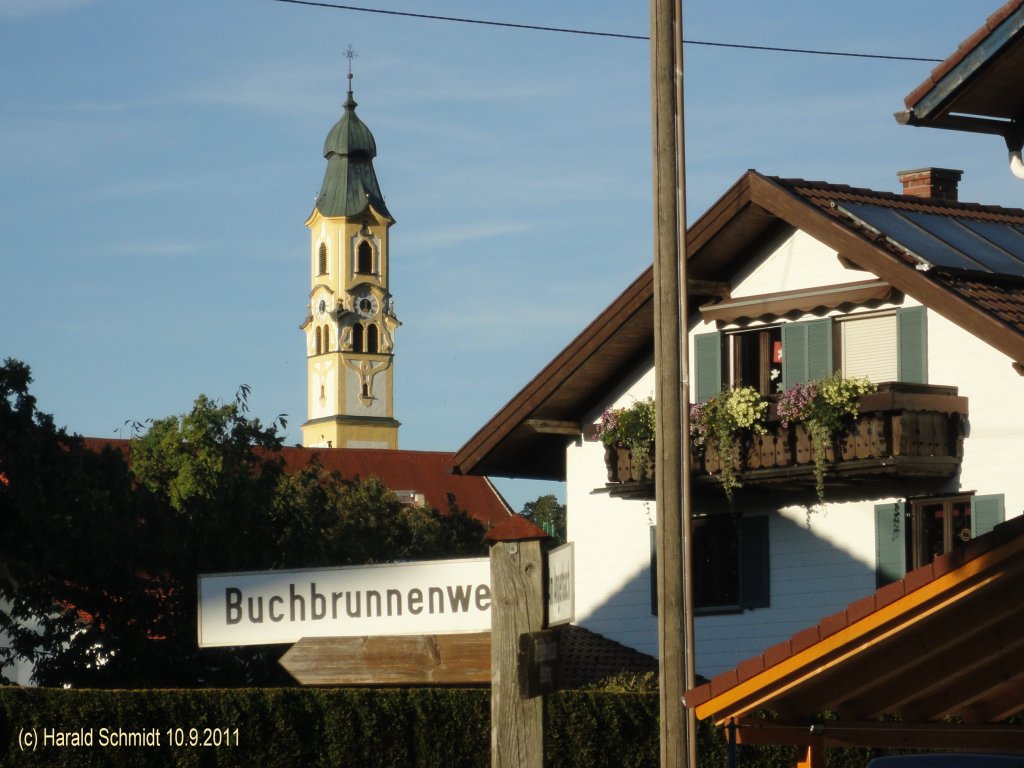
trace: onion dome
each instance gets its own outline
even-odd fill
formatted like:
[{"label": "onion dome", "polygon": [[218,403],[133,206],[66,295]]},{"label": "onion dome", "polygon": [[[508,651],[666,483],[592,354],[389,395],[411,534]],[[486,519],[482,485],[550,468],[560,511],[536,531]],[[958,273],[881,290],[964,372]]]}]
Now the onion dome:
[{"label": "onion dome", "polygon": [[371,205],[380,214],[390,219],[373,167],[372,161],[376,154],[376,145],[371,132],[355,113],[356,103],[353,97],[350,81],[343,115],[328,133],[324,146],[324,156],[327,161],[327,167],[320,192],[317,197],[315,207],[324,217],[351,217],[360,215]]}]

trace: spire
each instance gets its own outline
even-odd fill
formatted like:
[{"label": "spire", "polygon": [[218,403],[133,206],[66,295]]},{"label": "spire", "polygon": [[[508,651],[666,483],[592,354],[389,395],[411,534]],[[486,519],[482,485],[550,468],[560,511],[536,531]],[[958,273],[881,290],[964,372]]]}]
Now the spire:
[{"label": "spire", "polygon": [[353,111],[357,105],[353,97],[352,82],[353,77],[352,68],[352,60],[358,56],[350,44],[344,54],[348,60],[348,69],[347,76],[348,84],[347,97],[343,107],[348,111]]},{"label": "spire", "polygon": [[327,135],[323,152],[327,165],[321,190],[316,200],[316,208],[323,216],[334,217],[360,215],[371,204],[378,213],[390,218],[371,162],[376,155],[376,145],[371,132],[355,113],[356,103],[353,96],[351,62],[357,55],[350,46],[344,54],[349,60],[347,97],[344,103],[344,113]]}]

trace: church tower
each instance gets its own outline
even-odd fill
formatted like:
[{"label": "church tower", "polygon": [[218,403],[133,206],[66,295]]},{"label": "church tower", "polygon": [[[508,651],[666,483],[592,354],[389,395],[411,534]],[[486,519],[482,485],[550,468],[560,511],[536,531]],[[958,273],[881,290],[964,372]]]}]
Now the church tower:
[{"label": "church tower", "polygon": [[399,324],[389,289],[389,229],[394,222],[384,202],[373,167],[376,148],[372,134],[356,114],[349,69],[348,91],[343,114],[328,134],[323,149],[328,165],[313,212],[305,223],[310,232],[310,292],[306,318],[301,327],[306,340],[308,420],[301,426],[304,447],[398,448],[398,423],[393,416],[394,334]]}]

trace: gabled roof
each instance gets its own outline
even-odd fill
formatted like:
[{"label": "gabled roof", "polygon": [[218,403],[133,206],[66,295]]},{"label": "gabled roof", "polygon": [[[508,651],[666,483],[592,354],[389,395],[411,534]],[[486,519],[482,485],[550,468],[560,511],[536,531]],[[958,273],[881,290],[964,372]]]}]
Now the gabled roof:
[{"label": "gabled roof", "polygon": [[905,124],[989,133],[1005,136],[1020,135],[1024,118],[1024,0],[1009,0],[986,20],[984,24],[961,44],[957,50],[935,68],[927,79],[905,98],[906,111],[896,113],[897,120]]},{"label": "gabled roof", "polygon": [[461,477],[451,473],[453,454],[446,452],[438,452],[378,449],[284,447],[281,452],[288,470],[295,471],[304,467],[313,459],[326,469],[337,472],[346,478],[378,478],[386,487],[395,492],[415,492],[423,495],[428,505],[446,513],[453,505],[488,527],[508,519],[513,512],[495,487],[484,477]]},{"label": "gabled roof", "polygon": [[[1017,517],[861,600],[685,694],[685,705],[695,709],[698,718],[737,724],[741,742],[809,745],[816,736],[823,746],[883,746],[1017,750],[1024,741],[1024,726],[996,724],[1024,711],[1024,604],[1019,597],[1024,586],[1024,517]],[[774,711],[779,719],[753,717],[758,710]],[[879,722],[882,716],[899,715],[897,721]]]},{"label": "gabled roof", "polygon": [[[512,511],[505,500],[486,477],[460,477],[451,473],[453,454],[446,452],[371,449],[282,447],[281,454],[288,472],[297,472],[316,460],[326,470],[339,473],[345,479],[377,477],[389,490],[397,493],[411,492],[423,495],[426,504],[445,513],[454,505],[488,528],[508,519]],[[129,456],[131,441],[120,439],[84,438],[86,445],[97,452],[108,446]]]},{"label": "gabled roof", "polygon": [[[915,241],[912,248],[900,240],[909,238],[910,230],[884,233],[865,225],[864,216],[875,219],[872,213],[924,216],[958,227],[977,222],[1024,241],[1024,210],[899,195],[815,181],[770,177],[748,170],[687,232],[687,270],[690,308],[722,295],[720,290],[753,258],[758,246],[778,234],[799,228],[838,252],[842,263],[871,274],[943,315],[1016,361],[1024,361],[1024,262],[1009,260],[1003,273],[954,255],[941,241],[932,244],[935,255]],[[553,479],[565,479],[565,444],[581,432],[581,418],[607,395],[638,362],[653,355],[653,272],[650,267],[454,455],[456,473]]]}]

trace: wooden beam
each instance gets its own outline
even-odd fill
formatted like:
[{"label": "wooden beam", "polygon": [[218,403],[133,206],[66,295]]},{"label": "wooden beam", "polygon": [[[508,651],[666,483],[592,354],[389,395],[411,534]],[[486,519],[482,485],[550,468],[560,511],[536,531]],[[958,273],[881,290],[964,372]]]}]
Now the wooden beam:
[{"label": "wooden beam", "polygon": [[491,645],[489,632],[438,635],[304,638],[293,645],[278,662],[301,684],[315,686],[404,685],[465,685],[490,683],[491,673]]},{"label": "wooden beam", "polygon": [[729,283],[725,281],[708,280],[693,278],[687,278],[687,290],[690,295],[701,296],[714,296],[720,298],[729,298],[731,295],[731,287]]},{"label": "wooden beam", "polygon": [[531,418],[524,420],[524,426],[540,434],[545,434],[562,435],[572,437],[577,437],[584,431],[579,421],[547,419],[539,419]]},{"label": "wooden beam", "polygon": [[825,747],[858,747],[937,749],[966,749],[974,751],[1018,751],[1024,740],[1024,725],[986,725],[943,723],[905,723],[885,721],[843,721],[819,723],[809,723],[805,721],[761,720],[743,717],[736,724],[737,743],[749,745],[790,745],[809,747],[817,743]]}]

